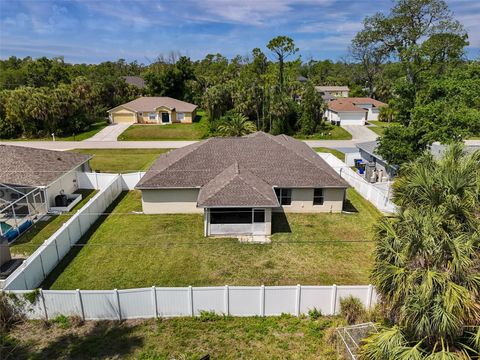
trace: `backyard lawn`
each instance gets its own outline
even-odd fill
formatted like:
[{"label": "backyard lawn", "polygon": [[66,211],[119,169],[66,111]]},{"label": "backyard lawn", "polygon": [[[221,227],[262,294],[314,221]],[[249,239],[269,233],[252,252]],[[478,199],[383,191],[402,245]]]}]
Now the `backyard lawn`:
[{"label": "backyard lawn", "polygon": [[82,200],[73,208],[71,212],[58,215],[53,215],[37,222],[26,232],[19,237],[10,247],[12,254],[16,255],[29,256],[54,233],[73,215],[75,211],[81,208],[96,192],[95,190],[77,190],[76,193],[82,193]]},{"label": "backyard lawn", "polygon": [[141,171],[148,169],[160,154],[168,151],[171,149],[76,149],[75,152],[86,154],[94,155],[93,159],[90,162],[91,169],[95,171],[106,172],[123,173]]},{"label": "backyard lawn", "polygon": [[306,140],[352,140],[352,135],[347,131],[339,126],[330,126],[332,127],[313,135],[294,135],[295,139]]},{"label": "backyard lawn", "polygon": [[208,130],[208,122],[207,117],[203,111],[198,111],[196,116],[201,119],[191,124],[183,124],[153,125],[132,125],[119,136],[117,140],[126,141],[143,141],[166,140],[198,140],[206,137]]},{"label": "backyard lawn", "polygon": [[140,193],[136,191],[121,194],[116,203],[111,206],[112,214],[101,218],[81,241],[85,246],[75,248],[54,271],[42,287],[54,289],[102,289],[165,286],[255,285],[332,284],[369,284],[369,270],[372,263],[372,226],[380,214],[373,206],[362,198],[354,190],[348,189],[348,198],[358,212],[350,214],[287,214],[286,218],[278,213],[274,218],[272,244],[241,244],[236,239],[218,238],[204,238],[203,233],[203,216],[199,214],[153,215],[137,214],[141,209]]},{"label": "backyard lawn", "polygon": [[47,324],[40,321],[32,321],[18,325],[4,338],[5,352],[13,348],[10,359],[153,359],[162,360],[173,359],[198,360],[209,354],[212,359],[316,359],[331,360],[338,359],[335,349],[328,341],[332,328],[342,324],[343,320],[337,317],[321,317],[317,319],[290,316],[272,317],[226,317],[210,315],[198,318],[177,318],[154,320],[133,320],[120,322],[106,321],[89,321],[82,324],[75,323],[67,318],[54,319]]}]

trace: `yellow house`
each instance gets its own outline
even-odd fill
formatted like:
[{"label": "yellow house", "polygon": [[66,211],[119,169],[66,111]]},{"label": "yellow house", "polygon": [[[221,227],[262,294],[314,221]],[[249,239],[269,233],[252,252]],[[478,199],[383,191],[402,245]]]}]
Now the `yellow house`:
[{"label": "yellow house", "polygon": [[118,106],[108,111],[110,123],[128,123],[151,124],[192,123],[196,115],[197,105],[168,97],[141,97],[130,102]]}]

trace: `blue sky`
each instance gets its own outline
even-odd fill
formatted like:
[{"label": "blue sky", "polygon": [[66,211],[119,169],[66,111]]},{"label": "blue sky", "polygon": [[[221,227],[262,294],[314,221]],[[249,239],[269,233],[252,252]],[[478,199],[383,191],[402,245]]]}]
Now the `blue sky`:
[{"label": "blue sky", "polygon": [[[363,18],[378,11],[387,12],[393,3],[389,0],[172,0],[121,1],[113,0],[74,0],[70,1],[42,0],[0,0],[0,57],[5,58],[11,55],[36,57],[43,56],[64,56],[66,61],[80,63],[94,63],[122,58],[148,64],[159,55],[175,51],[195,59],[203,58],[206,54],[219,52],[228,57],[247,54],[256,46],[264,50],[268,40],[277,35],[288,35],[294,39],[304,60],[313,59],[340,59],[347,56],[347,49],[353,35],[360,29]],[[463,23],[470,36],[470,44],[467,53],[470,58],[480,58],[480,0],[447,0],[457,19]]]}]

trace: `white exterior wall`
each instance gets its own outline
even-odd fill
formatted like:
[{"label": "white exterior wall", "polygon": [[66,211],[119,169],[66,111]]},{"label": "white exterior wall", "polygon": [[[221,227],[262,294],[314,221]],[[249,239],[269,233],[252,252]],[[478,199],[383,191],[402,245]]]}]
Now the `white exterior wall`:
[{"label": "white exterior wall", "polygon": [[368,120],[374,120],[374,121],[378,120],[379,116],[380,109],[378,108],[370,108],[368,114]]},{"label": "white exterior wall", "polygon": [[197,201],[199,190],[200,189],[192,188],[190,189],[166,189],[142,190],[142,206],[144,214],[163,214],[186,213],[203,213],[203,208],[197,208]]},{"label": "white exterior wall", "polygon": [[65,194],[69,194],[73,193],[78,189],[77,176],[77,172],[82,172],[84,167],[82,165],[69,172],[58,179],[47,187],[46,191],[48,199],[47,204],[50,206],[55,206],[55,197],[61,193],[62,189]]},{"label": "white exterior wall", "polygon": [[[323,189],[324,199],[323,205],[313,205],[313,200],[314,188],[294,188],[292,191],[292,200],[291,205],[282,206],[284,212],[299,213],[310,213],[337,212],[341,212],[343,207],[343,202],[345,194],[345,189],[331,188],[327,188]],[[282,209],[277,209],[278,211]]]}]

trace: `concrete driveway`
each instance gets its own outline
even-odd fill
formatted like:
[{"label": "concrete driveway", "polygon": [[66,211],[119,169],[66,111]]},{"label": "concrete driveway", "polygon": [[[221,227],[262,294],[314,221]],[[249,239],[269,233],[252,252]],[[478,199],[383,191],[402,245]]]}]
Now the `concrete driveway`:
[{"label": "concrete driveway", "polygon": [[342,129],[343,128],[347,131],[352,134],[352,140],[371,141],[378,139],[378,135],[372,131],[366,126],[356,125],[342,125]]},{"label": "concrete driveway", "polygon": [[103,129],[93,136],[83,141],[88,142],[94,141],[95,142],[99,141],[103,142],[104,141],[106,142],[117,141],[118,136],[126,130],[129,126],[134,123],[115,123],[109,125]]}]

